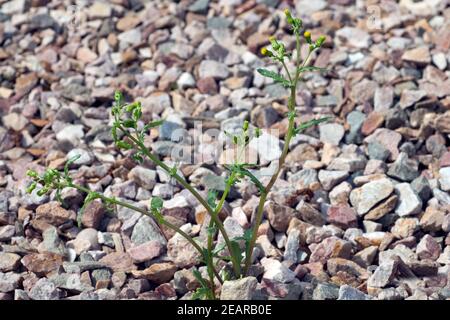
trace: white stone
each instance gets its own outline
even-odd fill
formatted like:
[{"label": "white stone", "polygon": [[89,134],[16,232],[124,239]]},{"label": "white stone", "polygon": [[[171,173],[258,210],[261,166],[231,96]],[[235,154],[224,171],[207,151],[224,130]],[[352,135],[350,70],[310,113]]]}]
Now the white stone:
[{"label": "white stone", "polygon": [[407,216],[416,214],[420,213],[422,206],[422,201],[412,188],[409,183],[400,183],[395,186],[395,191],[399,198],[397,206],[395,213],[402,217],[403,216]]},{"label": "white stone", "polygon": [[440,176],[439,181],[441,188],[441,190],[446,191],[450,191],[450,167],[444,167],[446,168],[442,168],[439,170],[439,174]]}]

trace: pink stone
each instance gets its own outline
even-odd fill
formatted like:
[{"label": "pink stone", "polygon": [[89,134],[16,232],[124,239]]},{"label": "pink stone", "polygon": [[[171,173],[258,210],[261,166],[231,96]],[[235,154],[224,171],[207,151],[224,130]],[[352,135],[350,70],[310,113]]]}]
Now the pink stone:
[{"label": "pink stone", "polygon": [[450,151],[445,152],[441,157],[440,160],[440,167],[446,167],[450,166]]},{"label": "pink stone", "polygon": [[355,209],[345,205],[341,206],[333,206],[329,207],[328,212],[328,221],[332,224],[334,224],[344,229],[357,226],[357,215]]},{"label": "pink stone", "polygon": [[313,248],[311,254],[309,262],[317,262],[326,263],[327,260],[331,258],[338,257],[349,259],[351,253],[352,247],[351,243],[338,238],[334,236],[327,238]]},{"label": "pink stone", "polygon": [[417,246],[416,251],[420,259],[424,260],[425,259],[435,260],[438,259],[441,253],[441,248],[437,241],[434,238],[427,234],[421,240]]},{"label": "pink stone", "polygon": [[128,250],[128,252],[132,259],[134,263],[139,263],[150,260],[160,255],[162,250],[162,247],[160,242],[156,240],[151,240],[140,245],[132,247]]}]

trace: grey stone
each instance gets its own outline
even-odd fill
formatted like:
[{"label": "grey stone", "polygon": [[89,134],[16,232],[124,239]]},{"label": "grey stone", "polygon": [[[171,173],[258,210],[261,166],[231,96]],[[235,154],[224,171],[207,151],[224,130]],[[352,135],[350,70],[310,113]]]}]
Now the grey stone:
[{"label": "grey stone", "polygon": [[346,119],[348,124],[350,125],[350,129],[348,133],[346,135],[345,140],[347,144],[356,143],[361,143],[362,141],[361,128],[363,123],[366,118],[365,114],[359,111],[355,110],[348,114]]},{"label": "grey stone", "polygon": [[388,110],[392,106],[394,95],[394,90],[392,87],[389,86],[385,87],[377,88],[375,92],[374,99],[374,111],[378,112],[382,112]]},{"label": "grey stone", "polygon": [[313,300],[334,300],[338,299],[339,295],[339,287],[335,285],[327,283],[318,283],[313,292]]},{"label": "grey stone", "polygon": [[257,279],[254,277],[247,277],[237,280],[225,281],[222,286],[221,297],[220,295],[221,300],[251,300],[254,292],[258,283]]},{"label": "grey stone", "polygon": [[45,278],[40,278],[32,288],[29,293],[30,298],[33,300],[59,300],[59,294],[57,288],[54,283],[49,280]]},{"label": "grey stone", "polygon": [[396,261],[391,260],[384,263],[380,263],[380,264],[377,268],[373,274],[368,280],[367,285],[371,287],[382,288],[386,286],[392,281],[395,276],[397,272],[398,264]]},{"label": "grey stone", "polygon": [[74,273],[68,274],[70,273],[65,273],[61,274],[57,274],[50,277],[49,280],[58,288],[64,289],[78,293],[85,291],[89,291],[94,289],[92,286],[82,282],[80,274]]},{"label": "grey stone", "polygon": [[64,257],[67,253],[64,242],[59,238],[58,231],[54,226],[50,226],[42,233],[43,239],[42,243],[40,244],[38,248],[40,252],[50,252],[58,254]]},{"label": "grey stone", "polygon": [[209,5],[209,0],[196,0],[195,2],[191,4],[188,8],[189,11],[197,13],[206,13]]},{"label": "grey stone", "polygon": [[139,166],[135,166],[129,173],[127,177],[143,188],[147,190],[152,190],[156,183],[156,171]]},{"label": "grey stone", "polygon": [[12,225],[8,225],[0,227],[0,241],[9,241],[15,234],[15,227]]},{"label": "grey stone", "polygon": [[357,211],[358,215],[363,215],[366,213],[379,202],[387,198],[393,191],[394,187],[390,180],[384,178],[380,179],[366,183],[360,188],[354,189],[350,194],[350,201]]},{"label": "grey stone", "polygon": [[75,156],[79,156],[79,158],[73,162],[72,162],[74,166],[88,165],[92,164],[94,160],[94,156],[88,151],[80,148],[78,148],[71,150],[67,155],[67,159],[69,160],[75,157]]},{"label": "grey stone", "polygon": [[142,216],[135,225],[131,236],[131,240],[134,244],[139,245],[152,240],[158,240],[162,245],[166,245],[167,241],[163,234],[161,233],[160,229],[157,225],[151,218],[146,216]]},{"label": "grey stone", "polygon": [[368,144],[368,154],[370,159],[374,159],[384,161],[390,156],[390,151],[383,145],[375,141]]},{"label": "grey stone", "polygon": [[292,229],[288,235],[285,247],[284,256],[284,260],[293,261],[291,262],[297,263],[298,259],[298,253],[300,241],[300,231],[297,229]]},{"label": "grey stone", "polygon": [[406,153],[401,152],[398,157],[396,161],[391,165],[387,173],[391,177],[399,179],[402,181],[411,181],[415,179],[419,175],[418,168],[418,163],[416,160],[410,159]]},{"label": "grey stone", "polygon": [[371,300],[371,298],[369,295],[365,294],[359,290],[348,285],[342,285],[339,289],[339,293],[337,301],[338,300]]},{"label": "grey stone", "polygon": [[320,140],[325,143],[328,143],[332,145],[339,145],[339,143],[343,137],[345,132],[345,131],[342,125],[335,123],[328,123],[326,124],[321,124],[319,127],[320,136]]},{"label": "grey stone", "polygon": [[416,214],[420,213],[422,206],[422,201],[413,189],[410,184],[406,183],[400,183],[395,186],[395,191],[398,197],[398,202],[396,210],[395,208],[395,213],[402,217]]},{"label": "grey stone", "polygon": [[446,168],[441,168],[439,171],[439,177],[440,189],[444,191],[450,191],[450,167],[444,167]]},{"label": "grey stone", "polygon": [[446,192],[444,192],[438,189],[438,188],[434,188],[432,189],[433,195],[441,204],[446,205],[450,205],[450,195]]},{"label": "grey stone", "polygon": [[7,293],[5,292],[10,292],[18,288],[21,282],[22,278],[22,276],[16,273],[10,272],[6,273],[0,272],[0,292]]},{"label": "grey stone", "polygon": [[277,281],[283,283],[289,283],[295,279],[295,273],[289,269],[279,261],[274,259],[268,258],[264,258],[260,261],[264,268],[264,273],[263,278],[270,280]]},{"label": "grey stone", "polygon": [[229,72],[228,68],[225,64],[212,60],[204,60],[200,63],[199,70],[199,74],[200,78],[204,78],[213,77],[213,78],[221,80],[226,78],[229,76]]},{"label": "grey stone", "polygon": [[[342,44],[357,48],[368,48],[372,41],[370,35],[366,32],[360,29],[353,27],[346,26],[336,31],[336,36],[338,41]],[[301,12],[301,8],[300,10],[299,12]]]},{"label": "grey stone", "polygon": [[15,270],[15,269],[19,266],[21,258],[18,254],[6,252],[0,252],[0,272],[6,272]]},{"label": "grey stone", "polygon": [[427,178],[421,175],[415,179],[411,182],[411,186],[413,189],[419,196],[423,202],[426,202],[431,196],[431,194],[432,190]]},{"label": "grey stone", "polygon": [[318,177],[320,182],[325,190],[328,191],[332,189],[335,186],[343,181],[349,176],[348,172],[344,171],[319,170]]},{"label": "grey stone", "polygon": [[327,7],[327,2],[323,0],[318,0],[313,2],[305,0],[301,0],[296,2],[296,11],[300,14],[307,16],[308,16],[318,11],[320,11]]}]

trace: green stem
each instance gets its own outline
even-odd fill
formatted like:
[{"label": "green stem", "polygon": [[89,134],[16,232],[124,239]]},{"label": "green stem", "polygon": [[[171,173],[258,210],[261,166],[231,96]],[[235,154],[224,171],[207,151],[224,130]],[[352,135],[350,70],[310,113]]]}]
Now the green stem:
[{"label": "green stem", "polygon": [[[150,152],[140,140],[134,137],[124,128],[120,126],[119,129],[123,131],[128,138],[138,147],[142,153],[146,155],[149,159],[159,166],[164,170],[171,176],[177,180],[183,187],[190,191],[193,196],[203,205],[210,215],[212,220],[217,226],[220,231],[229,250],[231,252],[232,248],[231,243],[222,223],[214,210],[210,206],[204,198],[183,178],[176,173],[177,172],[173,173],[170,167],[162,161],[155,155]],[[234,266],[235,270],[238,270],[237,266]]]},{"label": "green stem", "polygon": [[[264,204],[271,189],[275,183],[285,162],[285,160],[289,150],[289,145],[291,140],[294,135],[295,123],[295,117],[289,117],[289,121],[288,128],[281,156],[280,156],[277,168],[261,195],[256,214],[252,234],[246,255],[244,274],[247,274],[251,265],[252,257],[253,252],[257,237],[257,233],[262,220],[264,208]],[[299,70],[301,58],[300,49],[300,38],[298,32],[296,32],[297,61],[294,82],[291,87],[290,96],[288,102],[288,108],[289,112],[295,112],[296,98],[296,89],[300,74]],[[303,66],[309,58],[310,52],[303,63]],[[282,66],[285,66],[284,62]]]},{"label": "green stem", "polygon": [[[153,218],[152,214],[144,209],[140,208],[128,203],[118,200],[114,198],[110,198],[103,195],[104,194],[97,193],[98,197],[102,200],[106,202],[125,207],[142,214]],[[178,233],[186,239],[189,243],[193,245],[198,252],[203,255],[203,250],[192,237],[176,226],[165,220],[160,221],[162,224]],[[87,188],[73,183],[71,184],[64,185],[60,187],[71,187],[88,194],[92,191]]]}]

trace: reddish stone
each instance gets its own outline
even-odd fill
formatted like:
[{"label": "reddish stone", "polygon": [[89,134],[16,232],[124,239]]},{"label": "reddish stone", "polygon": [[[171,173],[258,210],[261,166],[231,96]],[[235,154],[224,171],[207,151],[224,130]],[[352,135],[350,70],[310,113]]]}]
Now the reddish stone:
[{"label": "reddish stone", "polygon": [[440,164],[440,167],[449,167],[450,165],[450,152],[448,151],[446,152],[441,156],[439,164]]},{"label": "reddish stone", "polygon": [[421,260],[426,259],[434,260],[438,259],[441,253],[441,248],[439,244],[434,238],[427,234],[421,240],[417,246],[416,251],[416,252]]},{"label": "reddish stone", "polygon": [[363,135],[369,135],[372,133],[383,124],[384,120],[384,118],[383,114],[377,112],[373,112],[368,115],[361,128],[361,131]]},{"label": "reddish stone", "polygon": [[166,283],[162,284],[155,289],[155,293],[157,293],[164,297],[168,298],[171,297],[176,297],[176,293],[174,288],[169,283]]},{"label": "reddish stone", "polygon": [[204,94],[211,94],[209,95],[217,94],[218,92],[218,87],[216,81],[211,77],[206,77],[208,78],[203,78],[198,80],[197,82],[197,86],[200,92]]},{"label": "reddish stone", "polygon": [[139,263],[150,260],[160,255],[161,251],[162,251],[162,247],[160,242],[155,240],[151,240],[153,241],[146,242],[140,245],[130,248],[128,251],[134,263]]},{"label": "reddish stone", "polygon": [[32,253],[34,254],[29,254],[23,257],[21,261],[26,269],[39,275],[44,275],[52,271],[56,270],[62,265],[63,261],[63,257],[59,255],[52,253]]},{"label": "reddish stone", "polygon": [[128,253],[116,252],[114,252],[107,255],[100,259],[100,262],[105,264],[106,265],[115,272],[129,272],[137,269]]},{"label": "reddish stone", "polygon": [[344,229],[357,226],[357,215],[355,209],[345,205],[341,206],[333,206],[329,207],[328,212],[328,221],[332,224],[334,224]]},{"label": "reddish stone", "polygon": [[105,210],[101,202],[97,200],[90,202],[85,208],[82,215],[82,224],[87,227],[97,229],[99,226],[104,215]]},{"label": "reddish stone", "polygon": [[311,250],[310,262],[317,262],[326,263],[329,258],[339,257],[347,259],[349,258],[351,253],[352,247],[351,243],[338,238],[334,236],[327,238],[317,245]]}]

